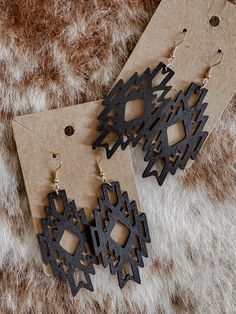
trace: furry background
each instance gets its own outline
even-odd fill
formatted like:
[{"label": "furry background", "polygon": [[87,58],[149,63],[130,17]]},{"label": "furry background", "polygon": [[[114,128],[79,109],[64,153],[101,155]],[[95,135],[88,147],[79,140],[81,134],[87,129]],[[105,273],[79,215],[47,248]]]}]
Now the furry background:
[{"label": "furry background", "polygon": [[67,287],[54,278],[46,278],[42,271],[40,257],[31,219],[11,128],[11,120],[14,115],[45,110],[102,98],[112,85],[158,4],[156,0],[0,0],[0,136],[1,140],[0,159],[0,313],[7,313],[177,313],[236,313],[236,222],[235,199],[236,169],[235,165],[236,107],[236,97],[230,103],[223,116],[220,123],[210,136],[199,157],[190,170],[178,172],[174,177],[170,176],[161,189],[152,179],[141,180],[140,175],[144,164],[136,149],[133,155],[140,198],[149,221],[152,244],[149,248],[150,258],[145,260],[145,267],[141,272],[142,286],[131,282],[122,290],[118,289],[117,279],[101,266],[96,268],[97,274],[92,277],[95,292],[80,291],[76,298],[71,298]]}]

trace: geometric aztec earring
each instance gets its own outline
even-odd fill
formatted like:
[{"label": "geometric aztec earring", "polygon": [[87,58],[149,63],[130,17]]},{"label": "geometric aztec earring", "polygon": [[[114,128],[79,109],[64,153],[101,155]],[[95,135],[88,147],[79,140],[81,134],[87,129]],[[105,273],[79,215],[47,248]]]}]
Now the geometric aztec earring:
[{"label": "geometric aztec earring", "polygon": [[[83,288],[93,291],[92,283],[90,278],[90,274],[95,274],[93,264],[96,260],[95,255],[91,253],[89,246],[90,240],[90,226],[85,215],[84,209],[77,210],[74,200],[69,202],[67,198],[66,191],[59,189],[58,172],[62,165],[62,161],[56,170],[53,182],[53,192],[49,193],[48,196],[49,206],[45,207],[45,218],[41,219],[41,223],[43,228],[43,233],[38,235],[38,240],[43,260],[46,265],[50,263],[53,275],[58,276],[63,283],[68,282],[73,296],[75,296],[80,289]],[[63,246],[63,239],[66,234],[72,236],[76,244],[76,248],[69,252]],[[58,210],[57,204],[58,204],[62,202],[62,210]],[[53,154],[55,159],[60,154]]]},{"label": "geometric aztec earring", "polygon": [[[150,237],[145,213],[139,214],[138,211],[137,206],[135,201],[129,202],[128,192],[121,192],[121,190],[119,182],[108,182],[99,164],[100,160],[98,163],[100,174],[104,183],[101,185],[102,195],[103,196],[98,199],[99,209],[94,211],[94,226],[91,226],[91,234],[95,255],[101,257],[104,267],[110,266],[110,270],[112,274],[117,273],[119,287],[123,288],[126,283],[130,280],[141,283],[138,267],[144,267],[143,260],[143,256],[148,258],[148,254],[145,243],[150,242]],[[122,232],[123,239],[118,239],[116,232],[117,228],[123,231]]]},{"label": "geometric aztec earring", "polygon": [[[180,92],[175,101],[171,99],[168,101],[157,124],[153,129],[157,131],[155,137],[152,142],[151,146],[148,146],[148,151],[144,159],[148,164],[142,176],[145,178],[151,175],[155,176],[159,185],[162,185],[168,173],[175,174],[178,167],[184,169],[189,159],[195,159],[206,138],[209,133],[203,130],[208,118],[206,115],[203,115],[208,103],[203,102],[208,90],[205,87],[211,76],[212,68],[220,64],[224,58],[223,52],[219,49],[218,52],[221,56],[220,60],[207,68],[203,82],[202,87],[192,82],[186,94],[182,91]],[[184,129],[184,137],[178,142],[171,145],[168,142],[168,137],[167,132],[168,128],[177,123],[181,123]],[[159,165],[160,170],[153,170],[154,165]],[[143,150],[146,150],[145,143]]]},{"label": "geometric aztec earring", "polygon": [[[167,65],[161,62],[156,67],[152,72],[148,67],[140,77],[137,72],[125,83],[121,79],[104,99],[103,103],[104,109],[98,117],[101,123],[98,129],[101,133],[92,146],[94,149],[98,147],[105,147],[107,158],[109,159],[120,145],[123,150],[131,143],[134,148],[139,143],[142,138],[149,139],[153,134],[152,129],[168,99],[165,98],[172,87],[167,85],[173,76],[175,72],[168,67],[172,65],[177,47],[183,43],[186,37],[187,28],[182,31],[183,35],[184,35],[181,41],[177,43],[171,51],[169,56]],[[138,100],[143,102],[143,112],[142,116],[137,118],[126,121],[125,117],[126,107],[128,102]],[[110,134],[116,134],[115,144],[110,149],[107,139]],[[163,77],[157,85],[153,82],[158,75]]]},{"label": "geometric aztec earring", "polygon": [[[203,115],[208,103],[202,103],[208,91],[195,83],[191,83],[186,93],[186,95],[182,90],[175,100],[169,99],[162,111],[156,124],[153,128],[154,137],[149,137],[149,141],[147,140],[142,149],[147,152],[144,159],[148,164],[142,175],[143,178],[154,175],[159,185],[162,185],[169,172],[173,175],[175,174],[178,168],[184,169],[189,159],[195,159],[208,134],[209,133],[202,131],[205,125],[208,117]],[[171,127],[179,125],[178,124],[182,126],[184,133],[182,137],[173,143],[172,144],[168,137],[168,131]],[[182,44],[186,37],[187,30],[185,28],[183,31],[185,35],[179,43],[175,45],[171,52],[170,56],[168,60],[168,65],[172,65],[175,57],[175,52],[177,47]]]},{"label": "geometric aztec earring", "polygon": [[[148,147],[148,151],[144,159],[148,164],[142,175],[144,178],[153,175],[155,176],[159,185],[162,185],[169,171],[173,176],[178,168],[184,169],[189,159],[195,159],[209,132],[202,131],[205,125],[208,117],[203,114],[207,106],[207,103],[202,103],[207,92],[207,89],[199,87],[196,83],[192,83],[189,88],[186,94],[182,91],[179,94],[175,101],[170,99],[163,110],[159,120],[154,128],[156,132],[152,142]],[[168,140],[168,128],[176,124],[179,124],[183,126],[184,132],[183,138],[176,143],[170,144]],[[193,104],[189,103],[193,97],[197,98]],[[153,169],[154,165],[159,166],[158,170]],[[146,147],[144,143],[144,151]]]},{"label": "geometric aztec earring", "polygon": [[[209,117],[203,114],[208,104],[203,102],[208,91],[205,87],[211,76],[212,68],[220,64],[224,58],[223,52],[219,49],[218,52],[221,56],[220,60],[207,68],[203,82],[201,87],[195,83],[191,83],[185,95],[183,91],[180,92],[175,101],[171,99],[168,101],[163,109],[159,120],[156,125],[153,127],[155,135],[151,145],[145,143],[143,149],[148,151],[144,159],[148,164],[142,175],[144,178],[153,175],[155,176],[159,185],[162,185],[168,173],[175,174],[177,168],[184,169],[189,159],[194,160],[199,152],[209,132],[203,131],[203,129]],[[184,130],[184,137],[176,143],[172,144],[169,144],[168,137],[168,128],[179,123],[182,125]],[[154,165],[159,166],[158,170],[153,169]]]},{"label": "geometric aztec earring", "polygon": [[[104,99],[103,103],[104,109],[97,119],[101,122],[98,128],[100,134],[91,147],[94,149],[101,147],[105,148],[107,159],[111,158],[119,146],[123,150],[131,143],[134,148],[144,136],[145,139],[149,136],[152,129],[152,125],[156,120],[166,101],[167,101],[165,97],[172,87],[167,85],[167,84],[175,73],[163,63],[161,61],[152,72],[148,67],[140,77],[137,72],[125,83],[121,79]],[[126,107],[129,101],[139,100],[143,102],[143,113],[141,117],[126,121],[125,116]],[[109,147],[109,136],[115,134],[116,137],[113,145]],[[157,75],[161,75],[163,78],[157,85],[152,83]]]}]

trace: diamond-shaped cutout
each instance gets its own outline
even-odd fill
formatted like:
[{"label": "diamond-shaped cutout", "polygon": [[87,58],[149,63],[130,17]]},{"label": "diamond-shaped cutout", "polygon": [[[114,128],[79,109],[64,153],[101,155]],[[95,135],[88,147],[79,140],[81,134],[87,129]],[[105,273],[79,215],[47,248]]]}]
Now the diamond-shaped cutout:
[{"label": "diamond-shaped cutout", "polygon": [[183,121],[180,121],[168,127],[167,131],[168,143],[169,146],[172,146],[184,139],[186,135]]},{"label": "diamond-shaped cutout", "polygon": [[129,101],[128,101],[125,107],[125,119],[126,123],[128,121],[134,120],[140,118],[144,115],[144,99],[137,99]]},{"label": "diamond-shaped cutout", "polygon": [[63,234],[60,241],[60,246],[68,252],[69,254],[74,255],[78,246],[79,246],[80,241],[79,237],[78,237],[73,233],[66,229]]},{"label": "diamond-shaped cutout", "polygon": [[122,223],[119,221],[117,221],[113,229],[112,230],[111,234],[111,238],[122,247],[126,247],[125,246],[128,240],[130,233],[129,229]]}]

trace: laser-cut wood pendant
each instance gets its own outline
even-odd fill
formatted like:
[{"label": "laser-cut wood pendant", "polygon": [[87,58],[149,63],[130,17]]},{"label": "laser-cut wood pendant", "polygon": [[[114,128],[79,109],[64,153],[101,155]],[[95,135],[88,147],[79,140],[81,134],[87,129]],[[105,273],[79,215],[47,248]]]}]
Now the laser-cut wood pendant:
[{"label": "laser-cut wood pendant", "polygon": [[[59,276],[60,280],[64,283],[68,282],[73,296],[75,296],[80,289],[83,288],[93,291],[92,283],[90,278],[90,274],[95,274],[93,263],[96,259],[89,246],[90,239],[90,226],[87,220],[83,209],[78,210],[77,212],[74,200],[69,202],[68,202],[65,190],[60,190],[58,193],[54,192],[48,194],[49,207],[45,207],[46,217],[45,219],[41,219],[43,230],[43,234],[38,235],[38,240],[43,260],[45,264],[51,264],[53,276]],[[62,241],[64,233],[66,232],[70,234],[76,239],[77,244],[73,252],[68,252],[63,246]],[[63,211],[58,211],[55,202],[62,202],[63,207]]]},{"label": "laser-cut wood pendant", "polygon": [[[152,124],[155,123],[156,117],[161,110],[166,100],[165,98],[171,87],[166,85],[175,73],[164,64],[160,62],[152,72],[148,67],[140,77],[137,72],[125,83],[121,80],[116,84],[112,90],[104,100],[103,104],[105,108],[99,116],[98,118],[101,123],[97,130],[101,132],[100,134],[93,144],[93,149],[100,147],[105,147],[107,158],[110,159],[119,146],[124,150],[131,142],[133,147],[137,145],[143,137],[146,137],[150,135],[150,129]],[[128,121],[125,120],[125,113],[126,107],[129,101],[139,100],[143,101],[143,113],[140,117],[132,119]],[[108,137],[113,134],[115,134],[116,139],[114,143],[110,144]],[[158,75],[162,76],[160,82],[156,85],[152,82]]]},{"label": "laser-cut wood pendant", "polygon": [[[143,178],[153,175],[155,176],[159,185],[162,185],[168,173],[175,174],[178,167],[184,169],[189,159],[195,159],[209,132],[202,131],[208,118],[204,113],[208,103],[203,103],[205,97],[207,93],[207,89],[201,87],[194,83],[192,83],[186,93],[181,91],[174,102],[171,98],[162,110],[161,115],[153,129],[155,130],[155,136],[153,139],[153,143],[145,143],[143,147],[144,151],[148,151],[144,159],[148,164],[143,174]],[[171,146],[168,142],[168,128],[178,123],[182,123],[185,134],[181,140]],[[155,165],[159,169],[154,169]]]},{"label": "laser-cut wood pendant", "polygon": [[[103,197],[98,199],[99,205],[99,210],[94,210],[94,226],[91,226],[91,234],[95,253],[97,256],[101,256],[104,267],[110,266],[110,270],[112,274],[117,273],[120,288],[123,288],[126,283],[130,280],[141,283],[138,267],[144,267],[143,260],[143,256],[148,258],[148,254],[145,243],[150,242],[150,237],[145,213],[138,214],[137,206],[135,201],[130,202],[128,196],[127,192],[121,192],[120,186],[119,182],[111,182],[110,185],[106,183],[101,186]],[[119,227],[123,237],[121,243],[117,238],[119,232],[115,233],[116,227]]]}]

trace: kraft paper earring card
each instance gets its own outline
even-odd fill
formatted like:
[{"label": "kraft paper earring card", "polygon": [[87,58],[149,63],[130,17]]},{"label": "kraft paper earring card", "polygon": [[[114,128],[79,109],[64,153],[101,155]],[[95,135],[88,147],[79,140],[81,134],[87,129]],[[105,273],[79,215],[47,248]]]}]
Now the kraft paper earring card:
[{"label": "kraft paper earring card", "polygon": [[[204,102],[208,103],[205,113],[209,117],[204,129],[210,134],[233,95],[235,91],[236,69],[236,28],[235,24],[236,18],[236,6],[229,1],[215,0],[201,0],[197,1],[193,0],[162,0],[155,13],[150,21],[136,46],[118,77],[117,82],[121,79],[125,82],[136,72],[140,75],[144,72],[146,68],[154,69],[159,62],[167,63],[170,51],[177,39],[178,32],[181,33],[183,29],[187,29],[187,35],[185,40],[177,49],[173,63],[170,67],[175,73],[169,80],[168,85],[173,86],[164,97],[173,97],[174,100],[180,91],[186,92],[191,82],[201,85],[206,71],[211,64],[218,60],[217,52],[220,48],[224,55],[224,59],[218,66],[213,68],[211,72],[211,77],[207,85],[208,92],[205,97]],[[127,119],[131,120],[131,117],[140,116],[142,112],[142,102],[133,104],[132,101],[127,104],[126,109]],[[152,84],[157,86],[164,77],[169,75],[169,71],[166,71],[165,75],[159,75],[154,78]],[[182,134],[177,125],[170,136],[170,141],[179,134],[181,139]]]},{"label": "kraft paper earring card", "polygon": [[[196,157],[207,137],[213,129],[225,108],[235,92],[236,66],[236,43],[235,39],[236,31],[235,23],[236,17],[236,6],[227,1],[217,0],[162,0],[151,20],[120,74],[113,88],[103,102],[103,111],[99,117],[100,124],[98,130],[98,136],[93,144],[93,148],[100,147],[106,151],[107,158],[111,158],[118,148],[125,150],[129,143],[134,147],[139,143],[143,145],[145,153],[146,168],[143,173],[143,177],[154,175],[161,186],[168,173],[174,174],[178,168],[183,169],[191,164]],[[174,46],[174,59],[169,64],[169,57],[173,51]],[[210,73],[210,78],[206,86],[202,85]],[[184,32],[184,40],[179,41],[179,35]],[[116,134],[112,139],[110,134]]]},{"label": "kraft paper earring card", "polygon": [[[100,195],[100,190],[101,182],[98,177],[96,155],[91,146],[96,136],[96,127],[98,123],[96,116],[102,110],[100,101],[98,101],[54,110],[15,117],[13,120],[13,129],[20,161],[36,234],[42,234],[43,230],[41,222],[41,218],[46,218],[45,207],[48,203],[47,194],[52,191],[52,175],[58,167],[58,158],[53,158],[55,153],[60,154],[62,162],[62,166],[58,172],[58,177],[61,188],[67,191],[68,200],[74,200],[78,208],[83,208],[88,221],[93,220],[93,212],[97,207],[97,199]],[[129,191],[130,199],[136,200],[138,208],[141,212],[141,210],[138,200],[132,163],[129,150],[124,152],[120,150],[112,160],[106,160],[105,154],[101,161],[101,166],[106,172],[106,177],[110,180],[115,181],[118,179],[124,190]],[[69,253],[73,248],[76,241],[68,233],[63,239],[63,246]],[[45,268],[45,273],[51,276],[51,269]],[[122,238],[122,234],[118,235]]]}]

